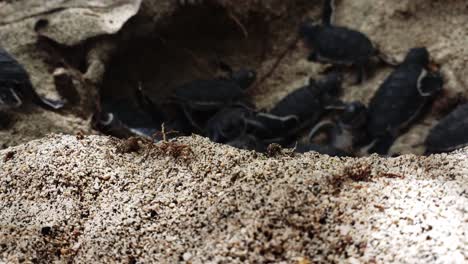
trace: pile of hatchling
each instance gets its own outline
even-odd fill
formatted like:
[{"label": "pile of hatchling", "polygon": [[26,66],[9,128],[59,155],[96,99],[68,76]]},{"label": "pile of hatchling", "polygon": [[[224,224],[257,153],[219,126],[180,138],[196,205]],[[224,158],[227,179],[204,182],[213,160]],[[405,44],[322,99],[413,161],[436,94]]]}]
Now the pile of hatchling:
[{"label": "pile of hatchling", "polygon": [[[156,139],[165,133],[171,136],[189,135],[195,133],[208,137],[215,142],[227,144],[239,148],[264,152],[273,143],[302,152],[313,151],[334,156],[360,156],[372,153],[387,155],[394,141],[430,109],[432,102],[443,87],[443,78],[436,68],[431,65],[428,50],[423,47],[411,48],[402,62],[397,63],[381,53],[367,36],[355,30],[332,24],[334,0],[325,0],[321,23],[303,22],[299,29],[299,36],[310,52],[307,60],[311,62],[329,64],[326,75],[318,78],[310,77],[307,85],[297,89],[278,102],[269,112],[257,109],[246,91],[256,80],[256,71],[243,69],[235,71],[223,62],[219,66],[226,72],[225,76],[203,80],[195,80],[174,89],[172,94],[164,105],[150,97],[141,86],[135,89],[135,100],[109,101],[103,97],[94,118],[96,127],[104,133],[122,138],[137,135]],[[65,103],[40,97],[34,90],[26,71],[12,56],[0,47],[0,112],[17,111],[32,103],[49,110],[59,111]],[[468,125],[468,103],[458,107],[439,122],[430,132],[425,142],[427,154],[450,151],[468,145],[468,134],[464,130]],[[360,102],[345,102],[340,99],[344,76],[343,68],[353,67],[357,69],[356,85],[366,81],[366,69],[375,58],[395,68],[379,87],[367,106]],[[0,115],[0,124],[7,121],[1,120],[5,115]]]}]

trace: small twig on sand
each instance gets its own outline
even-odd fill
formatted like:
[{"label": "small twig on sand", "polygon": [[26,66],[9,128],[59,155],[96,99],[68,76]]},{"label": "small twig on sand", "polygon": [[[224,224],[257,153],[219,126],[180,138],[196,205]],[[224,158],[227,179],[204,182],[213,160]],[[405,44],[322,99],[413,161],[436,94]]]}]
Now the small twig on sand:
[{"label": "small twig on sand", "polygon": [[152,138],[154,142],[158,136],[161,136],[163,142],[167,142],[167,135],[174,134],[178,134],[179,132],[174,130],[168,131],[166,132],[165,128],[165,124],[163,122],[161,125],[161,131],[157,131]]},{"label": "small twig on sand", "polygon": [[228,12],[228,14],[229,18],[235,22],[236,24],[237,25],[238,25],[242,32],[244,36],[244,38],[248,38],[248,32],[246,28],[235,15],[230,12]]},{"label": "small twig on sand", "polygon": [[268,72],[266,72],[256,83],[252,88],[251,90],[254,91],[268,78],[272,75],[277,68],[281,62],[294,48],[299,40],[299,36],[293,39],[293,40],[277,58],[275,62]]}]

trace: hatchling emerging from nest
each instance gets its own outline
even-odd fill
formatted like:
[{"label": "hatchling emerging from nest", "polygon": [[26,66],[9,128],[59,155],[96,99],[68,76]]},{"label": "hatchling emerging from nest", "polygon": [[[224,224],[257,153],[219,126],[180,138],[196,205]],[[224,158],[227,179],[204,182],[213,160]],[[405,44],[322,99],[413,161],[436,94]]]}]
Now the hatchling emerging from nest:
[{"label": "hatchling emerging from nest", "polygon": [[376,57],[387,64],[396,65],[395,61],[382,53],[377,49],[375,44],[364,34],[356,30],[341,26],[332,25],[335,6],[333,0],[325,0],[323,10],[322,19],[322,23],[315,23],[310,20],[303,22],[299,29],[299,35],[307,46],[311,51],[307,59],[310,61],[329,64],[336,66],[356,66],[359,70],[357,80],[358,85],[365,79],[366,71],[366,67],[370,62],[372,57]]},{"label": "hatchling emerging from nest", "polygon": [[426,149],[426,154],[449,152],[464,147],[468,145],[468,104],[464,104],[459,106],[444,118],[434,127],[430,131],[428,136],[425,141]]},{"label": "hatchling emerging from nest", "polygon": [[64,106],[64,102],[44,98],[37,94],[30,80],[29,75],[22,65],[7,52],[7,51],[0,47],[0,110],[7,110],[19,108],[21,106],[26,102],[35,104],[47,110],[56,110],[60,109]]}]

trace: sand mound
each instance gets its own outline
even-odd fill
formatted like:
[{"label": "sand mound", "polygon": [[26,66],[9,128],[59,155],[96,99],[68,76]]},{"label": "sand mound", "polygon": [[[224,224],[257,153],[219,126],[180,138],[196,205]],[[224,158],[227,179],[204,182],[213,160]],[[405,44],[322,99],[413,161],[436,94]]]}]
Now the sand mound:
[{"label": "sand mound", "polygon": [[201,137],[195,136],[168,143],[151,144],[143,142],[123,141],[101,136],[66,136],[55,135],[0,151],[0,262],[54,262],[101,263],[110,261],[136,263],[173,263],[179,261],[195,263],[220,262],[224,263],[282,261],[288,263],[336,262],[399,263],[462,263],[468,259],[467,213],[468,165],[466,150],[452,154],[421,157],[410,155],[387,159],[375,156],[359,159],[342,159],[314,154],[295,155],[285,150],[271,157],[212,143]]}]

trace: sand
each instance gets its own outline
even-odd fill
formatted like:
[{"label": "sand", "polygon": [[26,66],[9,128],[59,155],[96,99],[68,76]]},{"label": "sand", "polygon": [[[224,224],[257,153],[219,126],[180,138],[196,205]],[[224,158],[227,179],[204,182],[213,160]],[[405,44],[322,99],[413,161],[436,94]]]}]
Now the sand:
[{"label": "sand", "polygon": [[[48,19],[51,25],[39,32],[65,45],[54,51],[63,57],[70,67],[84,74],[74,79],[75,85],[85,91],[80,95],[91,104],[97,102],[95,89],[104,90],[106,95],[121,94],[125,96],[141,82],[143,87],[158,98],[169,86],[197,78],[212,78],[215,71],[214,60],[221,58],[236,68],[249,67],[256,69],[261,77],[270,70],[273,64],[295,37],[298,25],[305,17],[319,19],[321,1],[298,0],[292,1],[245,1],[219,0],[206,2],[219,2],[225,9],[213,9],[194,6],[180,9],[176,1],[142,1],[140,11],[132,18],[132,12],[119,12],[122,6],[138,6],[139,0],[125,0],[116,5],[109,5],[110,11],[92,7],[96,2],[74,8],[74,1],[58,1],[30,8],[23,7],[33,2],[8,2],[0,4],[4,16],[0,19],[0,44],[15,55],[31,74],[33,83],[40,94],[54,98],[59,97],[51,77],[57,62],[49,52],[37,45],[39,35],[32,30],[38,19]],[[433,59],[441,67],[445,80],[445,93],[439,96],[437,106],[398,140],[390,152],[405,154],[410,153],[421,154],[424,150],[422,143],[428,132],[451,106],[446,103],[467,96],[468,77],[466,38],[468,34],[467,2],[463,0],[436,1],[432,0],[404,0],[396,2],[383,0],[363,0],[359,1],[337,1],[335,23],[356,29],[365,33],[388,55],[401,59],[408,49],[417,46],[427,46]],[[0,130],[0,147],[13,146],[50,133],[76,133],[76,129],[92,133],[89,106],[84,110],[72,105],[69,110],[50,117],[40,114],[34,120],[19,112],[15,116],[17,121],[11,130]],[[316,77],[325,66],[307,62],[305,51],[294,48],[281,62],[272,75],[253,91],[255,104],[260,108],[269,108],[289,93],[303,85],[310,76]],[[345,84],[343,98],[348,101],[357,100],[367,102],[392,69],[381,65],[376,67],[366,82],[359,86],[353,86],[349,81]],[[60,24],[76,17],[80,21],[83,10],[96,15],[90,16],[91,23],[97,23],[96,29],[76,22],[73,28],[62,28]],[[99,24],[99,20],[106,20],[111,13],[116,13],[116,24],[110,29],[106,23]],[[81,82],[82,78],[91,80],[97,84],[91,87]],[[117,34],[105,35],[116,30],[120,24],[123,28]],[[45,129],[27,129],[28,126],[48,127]],[[80,40],[80,45],[69,46]],[[112,2],[106,1],[104,6]]]},{"label": "sand", "polygon": [[[13,112],[13,125],[0,131],[0,202],[0,262],[79,263],[113,262],[136,263],[267,263],[468,263],[468,174],[467,149],[428,157],[405,155],[394,158],[332,158],[311,153],[300,155],[287,150],[273,157],[212,143],[198,136],[182,138],[172,143],[163,142],[153,146],[140,140],[139,144],[96,135],[92,128],[90,106],[97,101],[97,90],[124,96],[139,80],[153,95],[163,94],[169,80],[175,84],[195,78],[210,77],[215,72],[212,60],[219,56],[234,67],[254,67],[262,77],[295,37],[297,25],[305,17],[318,18],[321,1],[243,1],[219,0],[226,10],[190,6],[180,11],[175,1],[142,1],[140,11],[133,17],[138,0],[122,0],[108,10],[86,6],[73,6],[75,1],[51,1],[49,6],[21,7],[32,2],[0,2],[0,43],[23,63],[39,93],[54,98],[61,97],[53,83],[52,73],[58,65],[54,53],[37,46],[39,36],[33,29],[38,19],[48,19],[51,25],[40,32],[60,44],[56,49],[74,75],[74,82],[84,101],[57,114],[37,109]],[[446,102],[467,95],[468,77],[466,38],[468,18],[466,0],[406,0],[400,1],[362,0],[358,1],[338,1],[336,23],[357,29],[369,35],[383,51],[401,60],[410,47],[426,46],[445,77],[445,93],[438,98],[436,106],[392,147],[392,153],[423,153],[422,143],[428,131],[451,105]],[[312,76],[318,76],[325,66],[306,62],[304,50],[294,49],[286,55],[271,76],[253,90],[254,100],[259,108],[269,108]],[[342,98],[367,102],[391,69],[380,65],[362,86],[354,86],[347,80]],[[84,9],[100,27],[84,27],[78,23],[66,30],[60,24],[82,14]],[[114,13],[118,16],[117,23],[100,23]],[[121,7],[127,5],[134,9],[120,12]],[[162,32],[165,40],[153,38]]]},{"label": "sand", "polygon": [[[0,261],[17,263],[22,261],[72,263],[111,262],[156,263],[266,263],[466,263],[468,248],[468,176],[467,149],[456,153],[422,157],[408,155],[387,159],[375,156],[359,159],[340,159],[311,153],[302,155],[285,150],[272,157],[212,143],[198,136],[183,138],[173,142],[153,144],[140,142],[134,153],[121,147],[129,142],[98,136],[83,137],[55,135],[0,151]],[[184,146],[184,155],[176,158],[167,146],[174,148]]]}]

